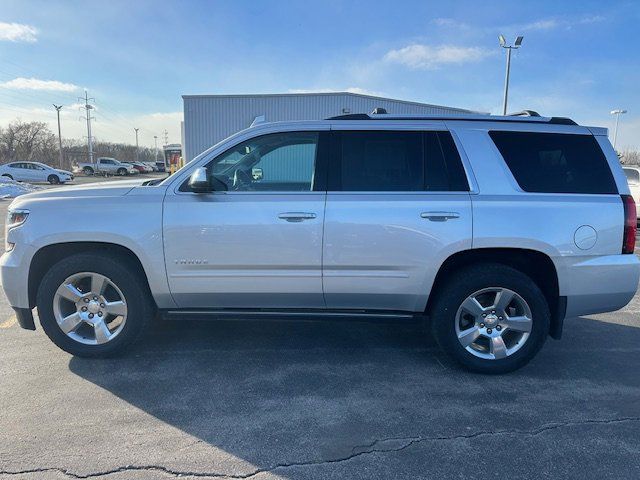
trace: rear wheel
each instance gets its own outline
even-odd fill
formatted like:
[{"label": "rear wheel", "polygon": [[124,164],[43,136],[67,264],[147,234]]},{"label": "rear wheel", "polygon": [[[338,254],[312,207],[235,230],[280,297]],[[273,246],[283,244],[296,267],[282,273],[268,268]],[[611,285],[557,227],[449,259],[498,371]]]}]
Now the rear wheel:
[{"label": "rear wheel", "polygon": [[120,168],[117,170],[117,174],[121,176],[123,176],[127,175],[127,170],[124,168]]},{"label": "rear wheel", "polygon": [[470,370],[483,373],[506,373],[520,368],[528,363],[541,348],[548,334],[550,321],[549,309],[545,296],[536,284],[526,274],[507,266],[496,264],[474,265],[456,273],[442,289],[431,310],[433,334],[441,348],[458,363]]},{"label": "rear wheel", "polygon": [[127,266],[126,260],[101,254],[76,254],[57,262],[44,277],[37,293],[38,314],[44,331],[57,346],[71,354],[84,357],[104,357],[118,354],[138,338],[154,314],[153,304],[138,272]]},{"label": "rear wheel", "polygon": [[55,185],[60,183],[60,180],[58,176],[53,174],[51,175],[49,175],[47,179],[50,184]]},{"label": "rear wheel", "polygon": [[13,180],[13,177],[9,174],[3,174],[2,176],[11,179],[9,180]]},{"label": "rear wheel", "polygon": [[86,175],[93,175],[94,173],[94,172],[93,168],[87,166],[83,168],[83,173]]}]

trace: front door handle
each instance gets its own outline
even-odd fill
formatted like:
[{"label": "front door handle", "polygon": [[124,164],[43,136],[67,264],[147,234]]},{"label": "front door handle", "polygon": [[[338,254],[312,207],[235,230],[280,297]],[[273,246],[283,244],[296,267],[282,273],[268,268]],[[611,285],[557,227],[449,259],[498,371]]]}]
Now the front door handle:
[{"label": "front door handle", "polygon": [[446,221],[450,219],[456,219],[460,217],[460,214],[457,212],[439,212],[441,211],[435,212],[425,212],[421,213],[421,218],[427,219],[431,221],[441,222]]},{"label": "front door handle", "polygon": [[289,222],[301,222],[305,220],[314,219],[316,218],[316,214],[307,212],[287,212],[283,213],[280,213],[278,216],[279,219],[285,220]]}]

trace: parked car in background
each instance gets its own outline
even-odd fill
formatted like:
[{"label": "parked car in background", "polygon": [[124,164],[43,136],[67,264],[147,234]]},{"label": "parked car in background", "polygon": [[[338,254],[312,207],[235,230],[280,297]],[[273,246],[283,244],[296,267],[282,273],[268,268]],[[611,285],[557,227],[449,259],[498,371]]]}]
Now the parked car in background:
[{"label": "parked car in background", "polygon": [[166,166],[164,162],[165,161],[156,161],[155,164],[158,172],[165,172],[166,170]]},{"label": "parked car in background", "polygon": [[77,163],[73,170],[76,172],[81,172],[87,175],[93,175],[97,173],[123,176],[127,175],[131,175],[139,173],[137,169],[130,165],[114,158],[106,157],[98,157],[95,163],[83,162]]},{"label": "parked car in background", "polygon": [[[36,306],[41,327],[57,346],[77,356],[102,357],[121,352],[142,334],[154,330],[152,322],[160,316],[181,319],[198,315],[211,318],[341,318],[428,319],[439,347],[466,368],[479,372],[502,373],[522,367],[538,353],[548,336],[560,339],[565,318],[618,310],[634,297],[640,276],[640,261],[634,253],[637,213],[621,166],[603,128],[581,126],[566,118],[546,118],[530,112],[524,116],[456,116],[346,115],[321,121],[261,123],[236,134],[204,152],[168,178],[77,187],[29,194],[16,199],[9,208],[5,253],[0,260],[1,284],[22,328],[36,329],[32,310]],[[553,357],[539,369],[553,368]]]},{"label": "parked car in background", "polygon": [[0,175],[18,181],[34,183],[41,182],[47,182],[51,184],[58,184],[67,182],[73,180],[74,176],[71,172],[65,170],[57,169],[40,162],[12,162],[4,165],[0,165]]},{"label": "parked car in background", "polygon": [[136,170],[137,173],[145,173],[145,170],[143,166],[138,165],[137,166],[135,162],[122,162],[125,164]]},{"label": "parked car in background", "polygon": [[640,167],[624,166],[623,170],[626,176],[631,194],[636,204],[636,208],[639,220],[640,218]]},{"label": "parked car in background", "polygon": [[133,161],[135,162],[126,162],[130,164],[135,168],[141,173],[151,173],[154,171],[153,170],[150,166],[143,162],[137,162]]},{"label": "parked car in background", "polygon": [[152,172],[157,172],[159,171],[157,165],[154,163],[156,162],[142,162],[150,168]]}]

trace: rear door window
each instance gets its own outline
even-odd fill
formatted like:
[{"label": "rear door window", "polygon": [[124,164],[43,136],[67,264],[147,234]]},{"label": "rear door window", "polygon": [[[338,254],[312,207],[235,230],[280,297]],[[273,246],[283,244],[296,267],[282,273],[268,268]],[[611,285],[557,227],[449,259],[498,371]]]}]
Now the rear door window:
[{"label": "rear door window", "polygon": [[490,131],[490,135],[519,185],[524,191],[546,193],[609,194],[617,194],[617,188],[605,156],[593,135],[502,131]]},{"label": "rear door window", "polygon": [[424,174],[422,132],[356,131],[336,132],[335,138],[339,163],[337,179],[342,191],[424,191]]},{"label": "rear door window", "polygon": [[389,192],[396,191],[468,191],[469,187],[459,154],[450,133],[445,131],[429,131],[425,132],[411,131],[340,131],[334,133],[333,156],[335,160],[330,170],[330,190],[347,191]]}]

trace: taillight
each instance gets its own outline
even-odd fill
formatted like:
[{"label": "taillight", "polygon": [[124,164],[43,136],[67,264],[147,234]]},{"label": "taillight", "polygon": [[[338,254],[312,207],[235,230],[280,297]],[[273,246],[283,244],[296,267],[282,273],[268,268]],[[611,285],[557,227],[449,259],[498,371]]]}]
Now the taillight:
[{"label": "taillight", "polygon": [[637,217],[635,201],[631,195],[621,195],[624,209],[624,226],[622,250],[622,254],[633,254],[635,248],[637,225]]}]

